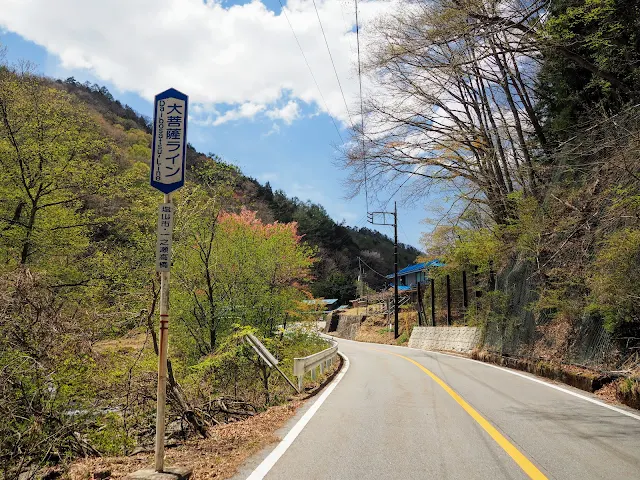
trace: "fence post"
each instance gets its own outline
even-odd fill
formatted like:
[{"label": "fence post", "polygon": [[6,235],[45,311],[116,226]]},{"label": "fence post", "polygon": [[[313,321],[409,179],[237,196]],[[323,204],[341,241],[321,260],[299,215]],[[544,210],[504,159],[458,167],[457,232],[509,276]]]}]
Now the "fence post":
[{"label": "fence post", "polygon": [[435,281],[432,277],[430,280],[431,294],[431,316],[432,326],[436,326],[435,304]]},{"label": "fence post", "polygon": [[463,292],[463,306],[465,310],[468,308],[468,304],[467,283],[467,278],[466,271],[462,271]]},{"label": "fence post", "polygon": [[447,325],[451,327],[451,297],[450,280],[450,276],[446,274],[446,293],[447,315]]},{"label": "fence post", "polygon": [[296,378],[298,378],[298,391],[300,394],[303,390],[303,375],[300,375]]},{"label": "fence post", "polygon": [[422,316],[423,318],[423,307],[421,291],[421,283],[417,281],[417,307],[418,321],[418,325],[421,326],[423,325]]}]

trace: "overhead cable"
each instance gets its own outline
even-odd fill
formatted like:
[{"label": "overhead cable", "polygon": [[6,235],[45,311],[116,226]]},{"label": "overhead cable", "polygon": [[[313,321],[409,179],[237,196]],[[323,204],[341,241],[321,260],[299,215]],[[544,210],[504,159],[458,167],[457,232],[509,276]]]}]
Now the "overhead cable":
[{"label": "overhead cable", "polygon": [[365,194],[366,210],[369,211],[368,206],[367,164],[367,160],[365,151],[364,128],[364,111],[363,106],[362,83],[361,67],[360,52],[359,31],[358,8],[358,1],[355,0],[355,13],[356,27],[357,49],[358,72],[359,84],[360,106],[361,124],[362,153],[364,165],[364,178]]},{"label": "overhead cable", "polygon": [[343,139],[334,117],[331,112],[325,99],[320,88],[316,78],[313,72],[295,31],[288,16],[284,5],[281,0],[278,0],[282,8],[282,11],[287,21],[294,36],[298,46],[307,66],[322,99],[326,110],[332,121],[337,133],[340,138],[342,143],[344,143],[344,139]]},{"label": "overhead cable", "polygon": [[362,257],[358,257],[359,261],[372,271],[378,275],[383,278],[387,278],[385,277],[387,276],[380,273],[368,265],[365,261],[360,258]]},{"label": "overhead cable", "polygon": [[353,122],[351,116],[344,93],[335,64],[333,57],[330,50],[326,35],[321,21],[315,0],[312,0],[314,7],[319,23],[321,30],[325,43],[333,68],[340,90],[349,119],[349,120],[353,127]]}]

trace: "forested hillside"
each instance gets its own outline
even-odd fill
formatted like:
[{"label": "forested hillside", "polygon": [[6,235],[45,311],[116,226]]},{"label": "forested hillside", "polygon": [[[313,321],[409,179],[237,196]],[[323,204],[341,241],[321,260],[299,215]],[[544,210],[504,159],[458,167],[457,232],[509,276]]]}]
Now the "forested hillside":
[{"label": "forested hillside", "polygon": [[[159,281],[154,269],[156,214],[160,196],[149,185],[151,140],[149,120],[116,101],[104,87],[43,78],[27,70],[1,65],[0,70],[0,244],[0,395],[0,451],[2,478],[35,477],[39,467],[86,454],[125,454],[148,445],[153,435]],[[207,435],[208,426],[237,419],[287,399],[290,387],[261,363],[241,339],[247,332],[257,334],[281,360],[281,367],[290,373],[293,359],[323,349],[326,341],[303,331],[281,332],[286,321],[310,319],[301,300],[323,296],[347,301],[354,297],[359,255],[368,259],[372,267],[385,271],[392,269],[392,241],[377,232],[336,224],[320,205],[299,201],[243,175],[238,168],[211,154],[205,155],[188,146],[187,183],[173,198],[177,209],[172,273],[169,419],[188,426],[187,431]],[[419,251],[403,245],[400,262],[411,263]],[[223,413],[216,398],[222,396],[236,414]]]},{"label": "forested hillside", "polygon": [[[193,182],[202,183],[202,177],[197,173],[205,169],[216,171],[209,171],[207,180],[228,184],[234,193],[236,207],[240,205],[255,211],[263,221],[285,223],[296,222],[305,242],[317,248],[318,261],[313,267],[313,279],[310,284],[311,291],[316,297],[337,298],[344,303],[355,297],[359,256],[373,269],[386,274],[393,271],[393,242],[391,238],[367,227],[355,228],[336,223],[321,205],[289,197],[281,190],[273,191],[269,181],[264,185],[252,178],[246,176],[236,167],[213,153],[203,154],[188,144],[187,162],[189,177]],[[140,130],[151,133],[151,120],[116,100],[106,88],[95,84],[81,84],[72,77],[55,83],[95,110],[109,123],[121,125],[125,130]],[[414,263],[420,252],[414,247],[399,243],[399,268]],[[384,287],[384,280],[370,269],[364,269],[363,280],[375,290]]]},{"label": "forested hillside", "polygon": [[[455,322],[482,327],[484,347],[500,354],[589,366],[604,371],[626,371],[629,377],[615,384],[620,399],[640,406],[640,25],[640,1],[606,0],[468,0],[401,1],[393,14],[378,18],[363,48],[362,73],[367,76],[362,123],[352,130],[343,161],[355,190],[410,192],[413,203],[443,201],[445,214],[424,237],[425,256],[445,261],[435,275],[450,275],[456,292],[462,271],[468,271],[472,301]],[[148,447],[154,430],[159,280],[153,267],[158,193],[149,187],[150,120],[117,101],[103,86],[43,78],[26,69],[2,65],[0,69],[0,423],[0,472],[3,479],[35,478],[42,467],[84,455],[128,454],[138,447]],[[190,434],[206,435],[211,425],[241,418],[287,400],[291,388],[262,364],[241,339],[249,332],[260,336],[290,374],[293,357],[307,355],[327,346],[324,340],[301,329],[282,329],[285,323],[310,317],[303,300],[313,297],[337,298],[343,303],[356,296],[359,257],[366,263],[364,280],[379,289],[394,262],[391,239],[373,230],[337,224],[320,205],[296,199],[244,175],[231,161],[188,147],[186,184],[173,196],[177,211],[171,277],[171,327],[168,419],[185,425]],[[404,244],[400,250],[400,267],[413,262],[420,252]],[[235,417],[221,410],[221,401],[233,401]]]},{"label": "forested hillside", "polygon": [[582,0],[461,2],[456,0],[404,2],[397,15],[380,18],[363,68],[378,94],[365,99],[366,117],[365,131],[353,131],[358,140],[345,158],[345,166],[351,170],[353,182],[363,188],[368,168],[369,188],[384,189],[391,179],[415,193],[444,189],[455,194],[449,214],[424,238],[428,256],[443,258],[448,266],[440,271],[459,279],[461,270],[477,271],[482,296],[460,321],[482,324],[488,347],[506,353],[617,367],[637,365],[637,343],[640,336],[640,283],[636,281],[640,267],[640,164],[638,154],[640,135],[640,40],[638,36],[639,2],[616,0]]}]

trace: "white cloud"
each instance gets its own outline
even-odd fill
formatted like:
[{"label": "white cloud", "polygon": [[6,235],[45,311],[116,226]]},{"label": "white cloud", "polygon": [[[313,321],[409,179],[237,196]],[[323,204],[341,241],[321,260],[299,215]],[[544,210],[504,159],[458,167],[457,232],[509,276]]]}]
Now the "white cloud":
[{"label": "white cloud", "polygon": [[290,124],[299,117],[299,105],[296,101],[291,100],[283,107],[279,109],[273,109],[266,112],[267,116],[272,119],[278,119],[283,120],[286,124]]},{"label": "white cloud", "polygon": [[238,108],[229,110],[216,118],[213,122],[214,126],[220,125],[227,122],[242,119],[251,119],[258,113],[262,111],[266,108],[265,105],[257,104],[251,102],[247,102],[239,106]]},{"label": "white cloud", "polygon": [[[325,106],[304,62],[284,14],[276,14],[256,0],[240,5],[225,6],[214,0],[114,0],[104,1],[74,0],[0,0],[0,26],[40,45],[59,57],[64,68],[86,69],[100,79],[111,82],[119,89],[136,92],[149,100],[155,94],[171,86],[190,94],[192,108],[198,103],[209,107],[195,115],[198,122],[215,125],[233,120],[248,119],[264,111],[269,117],[289,123],[299,117],[299,101],[316,104],[324,112]],[[348,118],[326,49],[312,2],[308,0],[289,0],[285,8],[332,113],[346,124]],[[356,111],[357,79],[354,74],[355,44],[353,6],[341,6],[340,0],[322,0],[316,3],[351,110]],[[383,10],[393,8],[386,0],[371,0],[360,2],[360,15],[364,22]],[[221,115],[213,107],[222,104],[232,108]],[[366,36],[366,22],[360,32]]]},{"label": "white cloud", "polygon": [[265,138],[270,136],[274,134],[279,134],[280,132],[280,125],[274,122],[272,125],[271,129],[267,132],[262,134],[261,137],[261,138]]}]

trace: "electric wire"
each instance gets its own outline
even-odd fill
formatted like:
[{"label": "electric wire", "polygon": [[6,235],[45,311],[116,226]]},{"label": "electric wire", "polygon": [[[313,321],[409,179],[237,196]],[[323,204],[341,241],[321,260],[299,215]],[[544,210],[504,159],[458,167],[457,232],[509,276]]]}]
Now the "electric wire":
[{"label": "electric wire", "polygon": [[385,277],[387,276],[380,273],[367,264],[361,257],[358,257],[360,262],[376,274],[383,278],[387,278]]},{"label": "electric wire", "polygon": [[344,93],[335,64],[334,60],[329,47],[327,38],[321,21],[315,0],[312,0],[317,17],[325,43],[334,71],[340,90],[343,100],[351,124],[353,127],[353,122],[351,116]]},{"label": "electric wire", "polygon": [[358,7],[358,1],[355,0],[355,12],[356,28],[357,50],[358,71],[360,103],[361,126],[362,151],[364,167],[364,177],[365,197],[366,209],[369,213],[368,202],[367,160],[365,151],[364,128],[364,113],[363,104],[362,85],[361,64],[360,53],[359,30]]},{"label": "electric wire", "polygon": [[387,206],[390,201],[408,181],[415,173],[416,172],[412,172],[398,187],[394,192],[387,200],[384,204],[383,209]]},{"label": "electric wire", "polygon": [[329,108],[325,98],[320,88],[316,78],[311,68],[308,60],[301,45],[297,35],[286,12],[285,7],[282,1],[283,0],[279,0],[283,13],[289,25],[298,46],[307,66],[322,99],[326,110],[331,119],[334,126],[342,143],[345,143],[334,117],[331,112]]},{"label": "electric wire", "polygon": [[405,238],[406,244],[407,245],[411,246],[411,243],[409,237],[404,229],[401,224],[398,224]]}]

